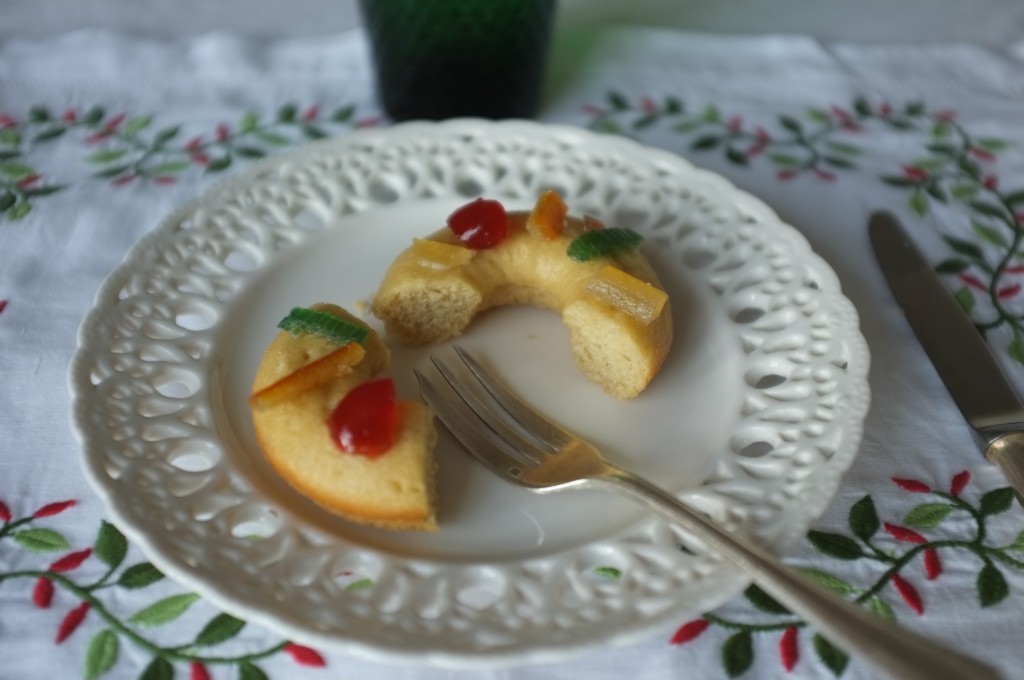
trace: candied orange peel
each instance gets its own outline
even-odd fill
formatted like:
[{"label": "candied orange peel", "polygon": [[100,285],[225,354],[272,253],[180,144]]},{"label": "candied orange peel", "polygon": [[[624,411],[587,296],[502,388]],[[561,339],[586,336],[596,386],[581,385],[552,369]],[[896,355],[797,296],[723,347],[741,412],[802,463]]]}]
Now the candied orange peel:
[{"label": "candied orange peel", "polygon": [[465,264],[471,260],[477,251],[465,247],[427,239],[416,238],[413,242],[413,253],[421,266],[432,269],[443,270],[448,270]]},{"label": "candied orange peel", "polygon": [[362,345],[356,342],[351,342],[296,370],[282,378],[250,395],[248,400],[251,407],[258,409],[266,409],[293,399],[303,393],[326,384],[335,379],[349,374],[365,355],[365,351]]},{"label": "candied orange peel", "polygon": [[607,265],[586,281],[586,290],[591,295],[631,316],[644,325],[650,324],[660,316],[668,298],[665,292],[613,266]]},{"label": "candied orange peel", "polygon": [[541,193],[526,222],[526,230],[531,234],[551,241],[561,233],[568,211],[568,206],[559,194],[551,189]]}]

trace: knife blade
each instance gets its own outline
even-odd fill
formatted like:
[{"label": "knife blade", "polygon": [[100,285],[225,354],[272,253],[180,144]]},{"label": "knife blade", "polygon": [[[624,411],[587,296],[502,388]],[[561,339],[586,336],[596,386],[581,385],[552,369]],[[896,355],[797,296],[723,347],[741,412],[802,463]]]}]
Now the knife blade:
[{"label": "knife blade", "polygon": [[896,217],[886,212],[876,212],[870,218],[868,228],[870,239],[883,274],[916,336],[965,419],[984,439],[986,457],[1002,469],[1020,501],[1024,504],[1024,404],[1010,384],[978,330],[944,283],[914,244]]}]

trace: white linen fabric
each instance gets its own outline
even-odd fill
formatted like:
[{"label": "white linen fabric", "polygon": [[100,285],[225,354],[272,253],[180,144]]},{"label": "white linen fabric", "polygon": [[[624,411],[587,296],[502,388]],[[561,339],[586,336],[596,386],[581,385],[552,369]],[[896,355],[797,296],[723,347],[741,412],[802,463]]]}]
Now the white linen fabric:
[{"label": "white linen fabric", "polygon": [[[926,635],[990,661],[1009,678],[1023,678],[1019,631],[1024,621],[1024,513],[1015,501],[1006,504],[1002,474],[980,457],[976,442],[905,322],[880,275],[867,239],[866,219],[877,208],[899,214],[979,324],[992,323],[988,338],[1015,385],[1024,387],[1019,229],[1024,209],[1024,143],[1020,123],[1024,102],[1021,48],[1007,55],[972,46],[826,45],[799,36],[733,37],[644,29],[602,29],[558,36],[539,120],[621,133],[684,156],[760,197],[803,234],[835,270],[858,311],[872,355],[872,405],[860,454],[828,512],[815,525],[819,538],[791,548],[786,561],[832,576],[831,585],[853,597],[878,584],[865,604]],[[101,31],[84,31],[44,40],[8,40],[0,46],[0,204],[13,201],[0,217],[0,511],[0,677],[22,680],[66,676],[118,678],[153,677],[243,677],[422,679],[469,677],[470,673],[372,663],[333,651],[288,647],[277,633],[248,625],[213,655],[242,659],[223,663],[192,660],[188,644],[218,611],[204,601],[172,600],[184,590],[164,579],[148,588],[81,588],[104,577],[112,545],[101,529],[105,511],[80,472],[78,446],[70,428],[66,370],[76,345],[76,331],[101,282],[131,246],[179,204],[194,197],[217,176],[312,137],[345,134],[360,126],[388,124],[376,103],[363,33],[264,41],[219,33],[178,41],[156,41]],[[637,644],[561,663],[472,673],[472,677],[530,679],[791,677],[868,679],[875,672],[855,660],[843,665],[802,626],[768,625],[785,619],[738,597],[730,604],[690,629]],[[829,535],[857,543],[849,511],[868,496],[883,526],[870,534],[878,553],[852,560]],[[66,576],[49,600],[36,572],[49,569]],[[135,125],[148,159],[116,135]],[[124,566],[146,561],[137,548],[130,546]],[[76,629],[67,619],[84,601],[83,621]],[[49,507],[31,523],[11,524]],[[162,611],[138,615],[160,600]],[[60,627],[74,629],[57,645]]]}]

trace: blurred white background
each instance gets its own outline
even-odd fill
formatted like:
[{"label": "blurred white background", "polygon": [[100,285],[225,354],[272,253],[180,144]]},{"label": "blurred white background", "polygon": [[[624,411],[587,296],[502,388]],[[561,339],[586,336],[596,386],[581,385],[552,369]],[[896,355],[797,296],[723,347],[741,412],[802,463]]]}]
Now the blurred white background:
[{"label": "blurred white background", "polygon": [[[725,33],[794,33],[811,35],[826,41],[846,40],[876,42],[972,42],[997,47],[1010,46],[1024,37],[1024,0],[560,0],[558,23],[561,28],[591,23],[627,23]],[[344,30],[360,24],[355,0],[0,0],[0,38],[13,36],[40,37],[87,27],[102,27],[159,36],[189,36],[215,30],[226,30],[252,36],[286,36],[328,34]]]}]

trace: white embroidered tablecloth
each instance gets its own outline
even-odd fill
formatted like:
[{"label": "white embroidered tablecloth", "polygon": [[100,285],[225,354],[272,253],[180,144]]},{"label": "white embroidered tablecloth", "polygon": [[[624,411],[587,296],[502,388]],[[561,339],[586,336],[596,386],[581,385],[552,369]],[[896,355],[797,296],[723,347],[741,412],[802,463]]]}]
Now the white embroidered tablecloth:
[{"label": "white embroidered tablecloth", "polygon": [[[856,308],[872,354],[872,404],[860,453],[829,510],[785,560],[876,613],[994,664],[1009,678],[1023,678],[1020,631],[1024,618],[1024,515],[999,472],[980,457],[976,443],[893,302],[870,252],[864,224],[870,211],[886,208],[899,214],[992,344],[1015,384],[1024,386],[1024,255],[1019,242],[1024,218],[1024,79],[1018,58],[967,46],[929,47],[823,45],[798,37],[735,38],[624,28],[578,33],[559,38],[540,120],[629,136],[686,157],[760,197],[804,234],[838,274]],[[263,43],[220,33],[166,44],[92,30],[40,41],[10,40],[0,46],[0,678],[98,677],[111,678],[445,678],[462,672],[380,664],[296,643],[227,615],[163,576],[112,526],[80,470],[79,449],[70,429],[66,368],[76,346],[76,331],[102,280],[159,220],[216,178],[306,141],[388,124],[375,102],[362,34]],[[874,675],[754,589],[719,610],[680,619],[674,633],[557,664],[475,672],[474,677],[513,678],[870,678]]]}]

